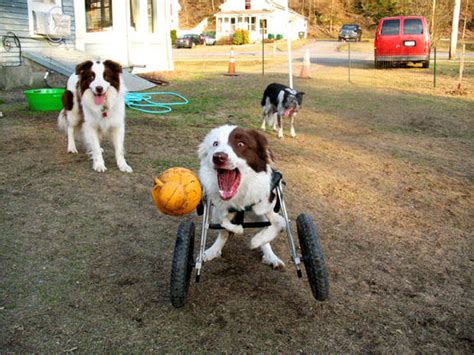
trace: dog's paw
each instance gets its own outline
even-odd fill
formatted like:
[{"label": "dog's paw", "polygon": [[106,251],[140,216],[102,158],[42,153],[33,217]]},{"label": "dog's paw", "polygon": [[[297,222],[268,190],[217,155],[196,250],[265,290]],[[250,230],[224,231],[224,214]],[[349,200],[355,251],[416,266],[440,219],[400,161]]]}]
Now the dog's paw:
[{"label": "dog's paw", "polygon": [[242,225],[239,225],[228,222],[224,222],[221,224],[223,228],[232,233],[237,234],[242,234],[244,233],[244,229]]},{"label": "dog's paw", "polygon": [[78,149],[77,151],[76,147],[72,147],[67,149],[67,153],[77,154],[78,153]]},{"label": "dog's paw", "polygon": [[222,253],[222,251],[220,250],[216,250],[211,247],[204,252],[203,257],[203,261],[206,262],[210,261],[216,258],[221,257]]},{"label": "dog's paw", "polygon": [[284,262],[275,255],[271,256],[271,257],[264,254],[262,257],[262,263],[268,265],[272,266],[273,269],[281,269],[285,267],[285,266]]},{"label": "dog's paw", "polygon": [[292,132],[291,135],[292,138],[296,138],[297,137],[296,133]]},{"label": "dog's paw", "polygon": [[120,171],[128,173],[132,173],[133,171],[133,170],[127,163],[123,163],[119,165],[118,166]]},{"label": "dog's paw", "polygon": [[105,166],[104,162],[94,162],[93,165],[93,170],[99,172],[104,172],[108,169]]}]

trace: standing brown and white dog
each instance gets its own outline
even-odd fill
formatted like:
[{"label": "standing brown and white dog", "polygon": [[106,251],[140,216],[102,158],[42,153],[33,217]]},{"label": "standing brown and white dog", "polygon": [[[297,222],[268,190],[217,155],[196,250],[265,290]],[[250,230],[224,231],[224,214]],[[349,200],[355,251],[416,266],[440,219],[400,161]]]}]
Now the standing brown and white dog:
[{"label": "standing brown and white dog", "polygon": [[66,90],[62,97],[63,109],[60,113],[58,119],[58,126],[67,133],[68,142],[67,149],[68,153],[78,153],[75,142],[75,135],[81,131],[89,153],[93,162],[93,170],[100,172],[106,171],[100,141],[103,134],[110,134],[115,150],[115,155],[118,168],[123,172],[132,173],[132,169],[127,163],[124,156],[125,119],[125,105],[124,98],[126,90],[122,77],[122,68],[120,64],[110,60],[100,61],[85,61],[76,66],[76,72],[69,77]]},{"label": "standing brown and white dog", "polygon": [[208,261],[221,255],[221,251],[228,238],[229,232],[237,234],[243,234],[243,226],[231,223],[236,211],[251,210],[259,219],[264,218],[272,224],[259,232],[250,240],[250,249],[259,248],[263,254],[262,262],[275,268],[285,265],[274,253],[270,245],[271,241],[276,238],[285,226],[285,219],[273,210],[277,200],[271,190],[272,169],[270,165],[272,158],[265,136],[254,130],[241,128],[235,126],[225,125],[211,130],[199,147],[198,152],[200,163],[199,177],[206,194],[215,208],[213,218],[224,227],[226,231],[220,231],[215,242],[204,254],[204,260]]}]

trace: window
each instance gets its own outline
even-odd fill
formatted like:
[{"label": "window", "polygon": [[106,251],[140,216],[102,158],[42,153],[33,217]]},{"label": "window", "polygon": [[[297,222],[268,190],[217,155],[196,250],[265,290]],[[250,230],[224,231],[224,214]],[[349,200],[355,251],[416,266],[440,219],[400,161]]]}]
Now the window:
[{"label": "window", "polygon": [[218,18],[217,23],[217,32],[222,32],[222,18]]},{"label": "window", "polygon": [[383,23],[381,31],[381,35],[399,35],[400,31],[400,20],[396,19],[398,20],[385,20]]},{"label": "window", "polygon": [[265,19],[261,19],[260,22],[260,33],[267,34],[267,20]]},{"label": "window", "polygon": [[232,21],[230,21],[231,23],[231,31],[233,32],[235,31],[235,27],[236,19],[234,18],[229,19]]},{"label": "window", "polygon": [[251,31],[256,31],[256,17],[251,17]]},{"label": "window", "polygon": [[245,0],[245,8],[246,10],[250,10],[251,8],[251,0]]},{"label": "window", "polygon": [[404,22],[404,29],[403,33],[406,34],[423,34],[423,27],[421,19],[405,19]]},{"label": "window", "polygon": [[244,27],[243,25],[244,30],[248,31],[249,29],[249,23],[250,19],[249,17],[245,17],[244,20],[245,20]]},{"label": "window", "polygon": [[112,0],[85,0],[86,24],[86,28],[88,32],[101,31],[106,28],[111,27],[113,23],[112,18]]}]

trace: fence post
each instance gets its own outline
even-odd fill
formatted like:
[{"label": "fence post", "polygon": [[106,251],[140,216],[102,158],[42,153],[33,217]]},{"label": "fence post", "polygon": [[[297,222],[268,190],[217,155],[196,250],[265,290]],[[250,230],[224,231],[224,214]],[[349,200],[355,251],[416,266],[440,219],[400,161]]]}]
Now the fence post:
[{"label": "fence post", "polygon": [[351,42],[352,41],[348,40],[348,72],[348,78],[349,84],[351,81]]}]

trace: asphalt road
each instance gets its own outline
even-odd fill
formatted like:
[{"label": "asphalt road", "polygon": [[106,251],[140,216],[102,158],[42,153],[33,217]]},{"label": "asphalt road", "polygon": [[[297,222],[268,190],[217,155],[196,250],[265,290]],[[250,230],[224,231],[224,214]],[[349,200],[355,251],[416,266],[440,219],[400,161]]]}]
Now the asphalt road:
[{"label": "asphalt road", "polygon": [[[305,51],[308,49],[310,53],[311,63],[329,66],[338,66],[344,63],[347,63],[348,57],[347,51],[338,51],[337,49],[341,44],[341,42],[330,40],[317,40],[309,43],[303,47],[293,51],[292,56],[293,62],[302,62],[304,57]],[[202,48],[198,47],[194,49],[173,49],[173,55],[176,60],[185,61],[192,61],[196,60],[205,61],[221,60],[229,57],[229,51],[228,46],[222,47],[222,51],[219,50],[219,45],[207,51]],[[351,51],[351,61],[355,64],[372,66],[374,58],[372,51],[368,52]],[[261,50],[240,51],[237,47],[234,54],[237,60],[257,60],[261,58]],[[448,60],[448,52],[437,52],[437,60]],[[465,56],[468,61],[474,60],[474,53],[467,53]],[[287,51],[276,51],[275,56],[287,56]],[[266,51],[265,55],[273,56],[273,52]],[[430,58],[434,58],[433,52]]]}]

